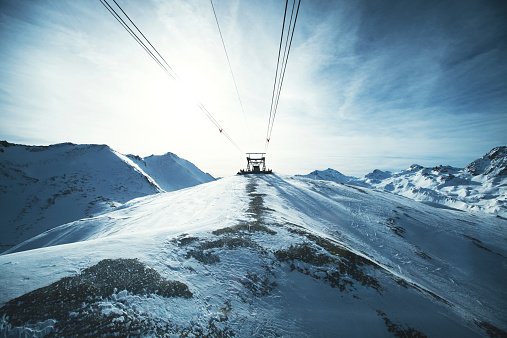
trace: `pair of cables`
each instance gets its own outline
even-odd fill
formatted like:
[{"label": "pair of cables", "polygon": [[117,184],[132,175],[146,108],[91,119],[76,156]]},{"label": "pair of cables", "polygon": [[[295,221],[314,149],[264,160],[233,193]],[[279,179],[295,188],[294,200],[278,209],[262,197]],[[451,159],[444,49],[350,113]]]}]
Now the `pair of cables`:
[{"label": "pair of cables", "polygon": [[[296,9],[296,0],[293,0],[291,10],[289,7],[289,0],[286,0],[284,16],[280,41],[274,82],[271,102],[269,119],[266,136],[265,152],[267,152],[272,133],[282,87],[293,37],[301,0],[298,0]],[[289,11],[290,11],[290,18],[286,29],[286,19]],[[281,52],[284,39],[285,41],[283,55]]]},{"label": "pair of cables", "polygon": [[[177,74],[163,57],[132,20],[115,0],[113,1],[117,8],[113,7],[107,0],[99,0],[101,3],[143,49],[161,68],[166,74],[181,84],[188,92],[192,92],[187,89],[182,81]],[[199,100],[195,99],[196,103],[198,107],[227,139],[242,153],[244,153],[213,116]]]}]

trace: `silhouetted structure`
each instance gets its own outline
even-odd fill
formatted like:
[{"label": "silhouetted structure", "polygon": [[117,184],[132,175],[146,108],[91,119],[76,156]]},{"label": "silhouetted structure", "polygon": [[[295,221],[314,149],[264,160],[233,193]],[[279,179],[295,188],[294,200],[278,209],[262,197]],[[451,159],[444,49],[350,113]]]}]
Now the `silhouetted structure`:
[{"label": "silhouetted structure", "polygon": [[272,174],[272,169],[266,169],[265,158],[265,153],[247,153],[247,166],[246,170],[241,169],[237,174],[239,175],[254,174]]}]

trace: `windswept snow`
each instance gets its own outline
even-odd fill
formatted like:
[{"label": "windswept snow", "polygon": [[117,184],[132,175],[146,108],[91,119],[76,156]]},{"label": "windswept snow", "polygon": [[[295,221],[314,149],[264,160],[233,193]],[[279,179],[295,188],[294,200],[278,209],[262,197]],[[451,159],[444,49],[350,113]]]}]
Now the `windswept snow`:
[{"label": "windswept snow", "polygon": [[183,283],[193,295],[189,298],[167,297],[124,287],[99,300],[92,289],[89,301],[68,305],[73,309],[67,314],[35,314],[32,322],[56,321],[45,327],[64,335],[71,328],[64,323],[73,322],[72,330],[97,319],[102,329],[108,322],[120,332],[151,335],[292,336],[304,337],[325,336],[481,336],[506,334],[507,291],[505,287],[507,272],[507,221],[500,217],[426,205],[398,195],[361,187],[299,177],[272,175],[251,176],[247,175],[227,178],[183,190],[137,198],[109,213],[63,225],[25,242],[12,253],[0,256],[0,316],[4,315],[0,327],[3,333],[19,332],[31,324],[24,321],[16,306],[26,306],[45,297],[43,290],[58,290],[62,278],[74,278],[76,287],[85,279],[89,267],[102,272],[104,262],[133,259],[157,271],[163,279]]},{"label": "windswept snow", "polygon": [[7,249],[47,230],[60,225],[87,217],[91,217],[111,211],[132,199],[161,192],[185,188],[214,180],[211,176],[202,172],[191,163],[171,154],[160,156],[151,156],[144,159],[137,157],[123,155],[104,145],[78,145],[66,143],[49,146],[23,146],[0,141],[0,230],[2,234],[0,241],[0,252]]}]

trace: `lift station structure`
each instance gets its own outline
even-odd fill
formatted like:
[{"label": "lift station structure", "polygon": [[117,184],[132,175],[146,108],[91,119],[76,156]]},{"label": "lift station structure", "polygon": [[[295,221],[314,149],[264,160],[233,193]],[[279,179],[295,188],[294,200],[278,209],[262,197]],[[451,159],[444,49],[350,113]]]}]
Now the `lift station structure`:
[{"label": "lift station structure", "polygon": [[254,174],[272,174],[272,169],[266,169],[265,158],[265,153],[247,153],[247,166],[246,170],[241,169],[237,174],[239,175]]}]

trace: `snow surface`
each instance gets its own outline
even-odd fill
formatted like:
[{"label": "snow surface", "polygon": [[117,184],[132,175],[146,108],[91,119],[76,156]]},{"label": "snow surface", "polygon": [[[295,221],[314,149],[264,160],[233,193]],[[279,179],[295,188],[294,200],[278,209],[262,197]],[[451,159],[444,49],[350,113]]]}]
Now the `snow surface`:
[{"label": "snow surface", "polygon": [[[125,290],[119,290],[99,303],[103,319],[127,324],[131,314],[171,328],[173,335],[188,329],[206,334],[231,332],[239,336],[387,336],[420,333],[429,336],[487,336],[487,331],[505,334],[507,305],[507,220],[492,215],[435,207],[393,194],[361,187],[299,177],[275,175],[229,177],[183,190],[137,198],[106,214],[61,225],[21,244],[16,250],[26,250],[0,256],[0,304],[4,305],[15,298],[69,276],[73,276],[104,259],[135,258],[158,271],[165,278],[186,283],[193,295],[191,299],[165,298],[155,294],[137,295]],[[21,331],[29,326],[12,326],[6,316],[0,326],[4,334]]]},{"label": "snow surface", "polygon": [[202,172],[192,164],[172,154],[160,156],[150,156],[144,159],[138,157],[122,155],[105,145],[78,145],[66,143],[49,146],[29,146],[13,144],[0,140],[0,230],[2,234],[0,241],[0,252],[5,250],[47,230],[60,225],[87,217],[92,217],[112,210],[135,198],[162,192],[185,188],[214,180],[211,176]]},{"label": "snow surface", "polygon": [[349,184],[381,190],[404,196],[421,202],[432,203],[462,210],[491,213],[507,218],[507,146],[495,148],[481,158],[474,161],[464,168],[458,168],[440,165],[432,168],[428,168],[415,164],[411,165],[408,169],[393,173],[376,169],[360,179],[344,175],[333,169],[322,171],[317,170],[303,177]]}]

